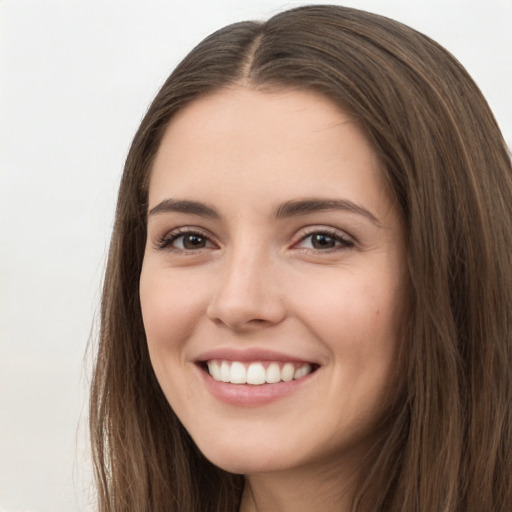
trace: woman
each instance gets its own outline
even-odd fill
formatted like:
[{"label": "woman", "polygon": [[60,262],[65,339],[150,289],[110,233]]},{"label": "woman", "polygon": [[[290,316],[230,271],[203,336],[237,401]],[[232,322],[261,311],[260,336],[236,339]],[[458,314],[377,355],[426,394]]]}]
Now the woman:
[{"label": "woman", "polygon": [[104,288],[100,343],[92,390],[90,420],[101,511],[221,511],[286,510],[503,512],[512,510],[511,323],[512,172],[507,148],[484,98],[462,67],[439,45],[408,27],[376,15],[342,7],[310,6],[284,12],[263,23],[247,22],[228,26],[205,39],[177,67],[153,101],[133,141],[122,180]]}]

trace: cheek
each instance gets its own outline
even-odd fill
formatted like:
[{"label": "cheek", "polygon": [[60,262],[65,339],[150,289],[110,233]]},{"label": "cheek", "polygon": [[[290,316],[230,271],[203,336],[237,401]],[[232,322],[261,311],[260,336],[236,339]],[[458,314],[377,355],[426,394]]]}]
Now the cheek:
[{"label": "cheek", "polygon": [[334,279],[322,286],[316,281],[314,286],[302,290],[294,296],[301,301],[301,306],[294,308],[302,311],[304,323],[309,324],[310,328],[321,333],[321,337],[336,348],[336,340],[351,345],[355,348],[362,349],[366,346],[372,347],[386,341],[394,344],[403,318],[402,311],[402,291],[395,283],[400,281],[387,280],[380,283],[369,274],[365,276],[353,275],[338,282]]},{"label": "cheek", "polygon": [[159,269],[157,273],[148,265],[142,269],[140,284],[140,299],[143,320],[151,363],[158,381],[169,402],[179,408],[179,404],[189,398],[189,387],[186,382],[189,377],[185,371],[185,364],[183,348],[187,340],[192,334],[198,321],[200,297],[194,294],[194,288],[190,286],[190,282],[184,289],[178,273],[172,275]]},{"label": "cheek", "polygon": [[[399,280],[390,279],[379,282],[369,274],[364,279],[354,276],[337,285],[333,281],[319,293],[318,288],[302,291],[302,321],[315,336],[329,350],[331,361],[329,366],[333,379],[333,390],[338,390],[336,395],[347,401],[344,405],[344,411],[364,411],[371,416],[383,406],[393,399],[398,382],[398,357],[404,316],[402,311],[403,295]],[[339,390],[350,389],[351,393],[345,395]],[[330,400],[338,400],[331,396]]]},{"label": "cheek", "polygon": [[192,332],[197,322],[204,299],[200,292],[201,288],[193,286],[191,282],[180,277],[179,273],[154,272],[149,268],[143,266],[140,282],[140,299],[144,326],[150,350],[154,349],[177,348]]},{"label": "cheek", "polygon": [[201,312],[202,296],[196,292],[202,288],[190,287],[190,282],[184,283],[178,273],[152,272],[147,268],[143,268],[140,283],[140,297],[143,320],[151,363],[156,376],[168,401],[172,404],[173,408],[180,409],[180,404],[192,398],[189,395],[191,387],[186,380],[190,378],[190,372],[186,372],[186,364],[184,348],[187,340],[191,337],[197,326]]}]

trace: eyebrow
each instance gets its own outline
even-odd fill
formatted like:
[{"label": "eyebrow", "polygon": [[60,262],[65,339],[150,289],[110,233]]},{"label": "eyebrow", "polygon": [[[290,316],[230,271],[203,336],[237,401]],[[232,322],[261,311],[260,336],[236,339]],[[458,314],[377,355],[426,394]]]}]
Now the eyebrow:
[{"label": "eyebrow", "polygon": [[[366,218],[379,227],[383,227],[375,215],[363,207],[349,200],[343,199],[338,199],[310,198],[308,199],[287,201],[277,206],[273,212],[273,218],[280,219],[304,215],[322,211],[343,211],[357,214]],[[149,210],[149,216],[173,212],[189,214],[215,219],[221,218],[220,214],[214,207],[198,201],[186,200],[177,200],[169,198],[162,201],[153,208]]]},{"label": "eyebrow", "polygon": [[312,213],[322,211],[331,211],[335,210],[353,213],[363,216],[379,227],[383,226],[378,220],[375,215],[363,207],[351,201],[344,199],[322,199],[312,198],[310,199],[288,201],[278,206],[274,211],[273,215],[276,219],[302,215],[306,215]]},{"label": "eyebrow", "polygon": [[149,216],[160,214],[173,212],[191,214],[214,219],[220,218],[220,215],[216,209],[202,202],[187,200],[183,200],[165,199],[148,211]]}]

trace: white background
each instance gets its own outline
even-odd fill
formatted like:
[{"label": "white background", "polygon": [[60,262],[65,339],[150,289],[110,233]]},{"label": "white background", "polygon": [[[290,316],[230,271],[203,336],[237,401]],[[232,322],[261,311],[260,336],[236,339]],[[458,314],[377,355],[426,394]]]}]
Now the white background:
[{"label": "white background", "polygon": [[[181,57],[206,35],[228,23],[245,19],[264,19],[285,8],[305,3],[273,0],[222,0],[152,1],[0,0],[0,92],[0,506],[10,511],[26,509],[36,512],[67,512],[93,510],[85,424],[88,380],[91,356],[85,354],[89,338],[95,334],[94,319],[97,314],[101,282],[119,178],[130,141],[152,97]],[[512,0],[348,0],[342,3],[394,17],[433,37],[455,54],[471,73],[487,97],[510,146],[512,143]]]}]

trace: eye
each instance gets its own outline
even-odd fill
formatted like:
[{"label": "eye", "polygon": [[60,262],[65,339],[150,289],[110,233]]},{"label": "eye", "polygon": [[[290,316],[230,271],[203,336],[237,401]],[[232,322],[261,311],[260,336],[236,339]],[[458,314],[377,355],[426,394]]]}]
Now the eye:
[{"label": "eye", "polygon": [[208,237],[199,232],[187,230],[188,231],[180,230],[169,233],[158,242],[158,249],[167,249],[185,252],[194,251],[215,247]]},{"label": "eye", "polygon": [[301,248],[310,249],[318,251],[329,251],[348,248],[354,246],[354,242],[348,239],[345,235],[340,232],[328,231],[314,231],[302,237],[296,247]]}]

